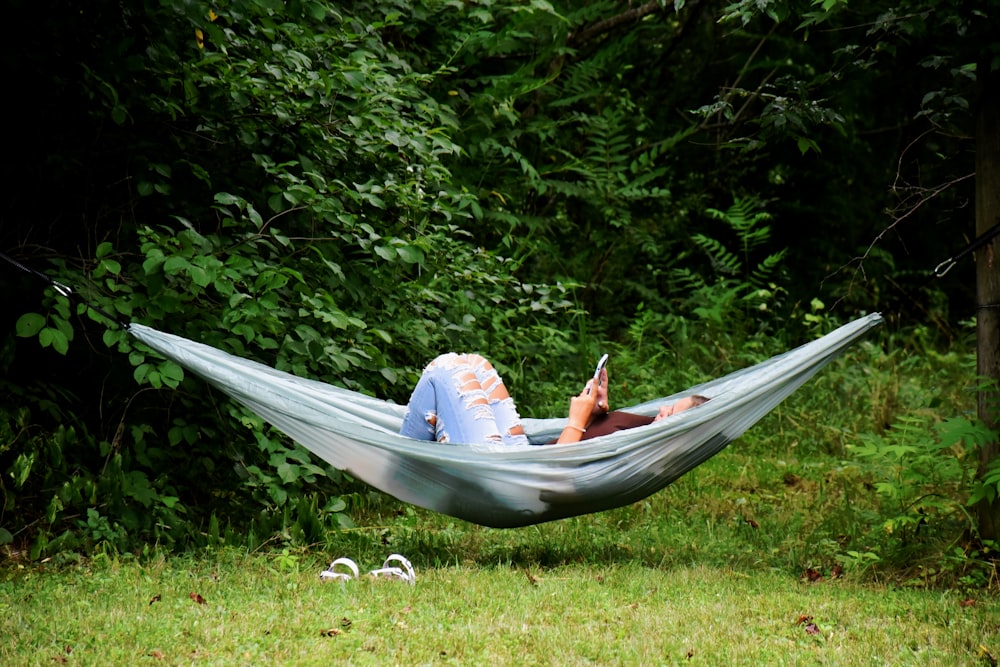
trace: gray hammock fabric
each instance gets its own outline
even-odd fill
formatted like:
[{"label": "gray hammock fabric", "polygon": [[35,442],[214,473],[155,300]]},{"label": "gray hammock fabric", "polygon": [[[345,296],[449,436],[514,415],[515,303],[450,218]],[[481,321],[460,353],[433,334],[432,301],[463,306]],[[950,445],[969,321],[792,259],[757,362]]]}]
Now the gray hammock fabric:
[{"label": "gray hammock fabric", "polygon": [[[405,407],[316,381],[300,378],[202,344],[134,323],[129,333],[162,355],[198,375],[269,422],[329,464],[403,501],[488,527],[519,527],[623,506],[652,495],[723,449],[854,342],[882,321],[877,313],[844,325],[821,338],[759,364],[673,395],[627,408],[629,412],[653,416],[661,404],[695,392],[712,398],[708,403],[654,423],[574,444],[543,446],[443,444],[409,439],[398,434]],[[566,417],[523,420],[531,442],[542,443],[558,437]]]}]

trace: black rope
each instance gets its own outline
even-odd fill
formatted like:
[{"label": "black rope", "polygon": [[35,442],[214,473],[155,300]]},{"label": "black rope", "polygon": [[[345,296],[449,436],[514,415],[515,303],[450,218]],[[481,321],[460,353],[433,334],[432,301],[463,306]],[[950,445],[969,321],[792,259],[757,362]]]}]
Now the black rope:
[{"label": "black rope", "polygon": [[972,242],[964,249],[955,255],[941,262],[933,271],[934,275],[939,278],[944,276],[958,261],[987,243],[1000,233],[1000,223],[997,223]]},{"label": "black rope", "polygon": [[[76,295],[74,291],[69,287],[55,280],[47,274],[30,267],[0,251],[0,258],[15,267],[33,276],[52,288],[61,295],[69,299],[73,299]],[[122,321],[98,307],[81,298],[77,297],[87,308],[93,311],[119,327],[127,330],[129,326],[127,322]]]}]

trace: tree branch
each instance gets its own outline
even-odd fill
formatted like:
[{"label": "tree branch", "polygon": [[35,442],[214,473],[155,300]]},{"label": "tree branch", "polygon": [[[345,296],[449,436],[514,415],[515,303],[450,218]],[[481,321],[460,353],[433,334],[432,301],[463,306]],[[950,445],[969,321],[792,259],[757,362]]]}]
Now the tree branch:
[{"label": "tree branch", "polygon": [[[908,203],[887,211],[892,217],[890,224],[877,234],[860,256],[855,257],[827,276],[824,280],[854,265],[847,291],[848,293],[853,288],[856,277],[860,274],[864,279],[865,275],[864,264],[875,247],[898,226],[914,214],[924,205],[943,193],[963,182],[975,177],[975,171],[950,180],[932,187],[910,187],[914,194],[906,198],[918,197],[915,203]],[[898,187],[894,183],[893,190],[898,191]],[[841,297],[837,302],[841,301],[845,297]]]},{"label": "tree branch", "polygon": [[662,7],[658,0],[651,0],[643,4],[632,8],[620,14],[594,23],[570,34],[567,40],[569,46],[576,48],[604,34],[612,31],[623,24],[637,22],[647,15],[653,13]]}]

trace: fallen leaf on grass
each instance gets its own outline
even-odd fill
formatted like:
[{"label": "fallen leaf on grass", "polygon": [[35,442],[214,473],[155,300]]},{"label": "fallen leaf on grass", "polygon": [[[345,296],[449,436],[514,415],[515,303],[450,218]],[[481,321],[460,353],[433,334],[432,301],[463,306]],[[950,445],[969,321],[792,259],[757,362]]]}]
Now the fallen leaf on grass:
[{"label": "fallen leaf on grass", "polygon": [[984,645],[980,644],[979,647],[979,656],[980,660],[987,662],[991,667],[997,667],[998,663],[997,659],[992,655]]},{"label": "fallen leaf on grass", "polygon": [[818,626],[813,622],[813,616],[804,614],[801,614],[796,621],[796,625],[804,625],[805,632],[810,635],[815,635],[820,633]]},{"label": "fallen leaf on grass", "polygon": [[810,582],[817,582],[823,579],[823,576],[821,572],[813,568],[807,568],[801,576],[801,578]]},{"label": "fallen leaf on grass", "polygon": [[153,650],[146,654],[148,656],[158,660],[162,660],[165,656],[161,651],[157,650]]},{"label": "fallen leaf on grass", "polygon": [[206,600],[199,594],[194,592],[189,592],[189,598],[199,604],[206,604]]}]

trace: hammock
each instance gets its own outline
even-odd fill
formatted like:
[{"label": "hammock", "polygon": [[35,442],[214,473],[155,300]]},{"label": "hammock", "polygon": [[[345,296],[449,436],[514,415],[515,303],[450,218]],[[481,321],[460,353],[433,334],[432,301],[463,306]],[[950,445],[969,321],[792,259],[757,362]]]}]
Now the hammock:
[{"label": "hammock", "polygon": [[[882,319],[877,313],[845,325],[821,338],[749,368],[683,391],[711,397],[708,403],[654,423],[574,444],[543,446],[443,444],[409,439],[398,434],[406,407],[316,381],[300,378],[183,338],[131,323],[129,333],[167,358],[198,375],[269,422],[334,467],[402,501],[488,527],[519,527],[623,506],[652,495],[723,449]],[[566,418],[538,419],[523,419],[531,443],[542,443],[558,437]],[[627,408],[629,412],[653,416],[661,403],[679,398],[678,394]]]}]

